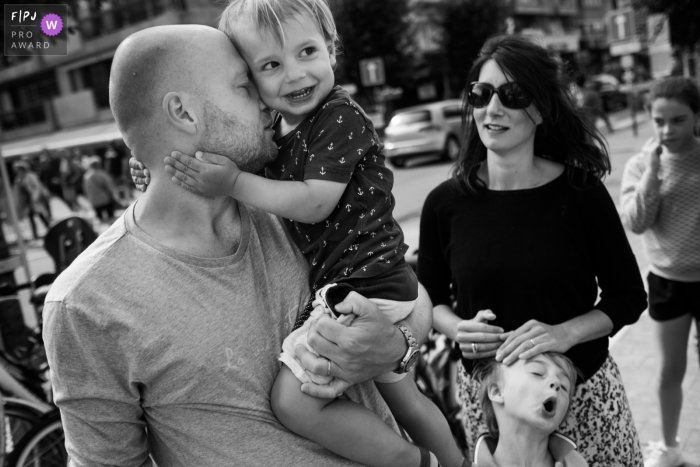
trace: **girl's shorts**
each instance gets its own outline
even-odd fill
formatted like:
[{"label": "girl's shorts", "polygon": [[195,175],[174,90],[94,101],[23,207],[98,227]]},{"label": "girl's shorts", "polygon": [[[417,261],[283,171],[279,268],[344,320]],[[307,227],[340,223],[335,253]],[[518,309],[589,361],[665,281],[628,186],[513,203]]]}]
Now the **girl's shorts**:
[{"label": "girl's shorts", "polygon": [[665,321],[675,319],[689,313],[697,320],[700,320],[700,282],[683,282],[667,279],[650,272],[647,277],[649,289],[649,313],[652,318],[657,321]]}]

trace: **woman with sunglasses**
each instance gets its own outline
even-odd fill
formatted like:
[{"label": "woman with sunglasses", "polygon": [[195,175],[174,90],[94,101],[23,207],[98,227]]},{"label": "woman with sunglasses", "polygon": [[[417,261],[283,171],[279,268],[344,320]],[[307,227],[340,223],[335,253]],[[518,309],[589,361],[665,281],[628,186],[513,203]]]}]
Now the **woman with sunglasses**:
[{"label": "woman with sunglasses", "polygon": [[[583,373],[569,412],[559,430],[577,442],[579,450],[590,466],[643,466],[638,437],[619,372],[608,352],[608,338],[625,325],[634,323],[646,307],[646,295],[640,274],[614,204],[601,180],[611,167],[603,139],[576,108],[560,63],[539,46],[522,37],[510,35],[489,39],[470,70],[463,111],[465,144],[452,179],[438,186],[427,198],[421,218],[418,276],[429,292],[434,304],[434,327],[458,344],[461,352],[459,383],[468,441],[472,447],[479,434],[487,431],[478,398],[478,386],[471,376],[475,363],[490,357],[507,364],[546,352],[564,352]],[[538,407],[523,407],[520,416],[546,421],[555,410],[545,396]]]}]

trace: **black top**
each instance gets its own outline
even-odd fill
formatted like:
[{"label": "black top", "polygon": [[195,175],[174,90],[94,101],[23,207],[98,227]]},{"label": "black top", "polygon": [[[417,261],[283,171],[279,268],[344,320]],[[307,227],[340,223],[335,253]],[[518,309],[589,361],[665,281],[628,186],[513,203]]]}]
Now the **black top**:
[{"label": "black top", "polygon": [[[497,317],[491,323],[508,331],[516,329],[532,318],[553,326],[597,308],[607,314],[614,323],[612,335],[625,325],[635,323],[646,307],[646,294],[636,261],[628,242],[613,201],[602,182],[584,191],[570,186],[566,171],[550,183],[531,189],[504,191],[481,190],[479,195],[471,195],[458,190],[454,180],[446,181],[432,191],[425,203],[421,217],[418,279],[427,289],[434,305],[452,305],[451,293],[457,301],[456,315],[464,319],[473,318],[481,309],[491,309]],[[586,380],[599,369],[608,355],[608,336],[574,346],[566,353],[584,374]],[[466,369],[471,371],[472,361],[463,359]],[[598,285],[602,291],[598,302]]]},{"label": "black top", "polygon": [[309,284],[313,290],[327,283],[344,281],[350,278],[370,278],[383,274],[403,258],[407,248],[403,241],[403,233],[393,218],[394,199],[391,190],[393,186],[393,174],[384,164],[383,147],[369,118],[341,87],[335,87],[328,96],[295,130],[275,140],[279,150],[277,159],[265,169],[268,178],[299,181],[311,179],[327,180],[348,184],[338,204],[328,218],[320,223],[308,224],[285,219],[285,223],[294,241],[310,262]]}]

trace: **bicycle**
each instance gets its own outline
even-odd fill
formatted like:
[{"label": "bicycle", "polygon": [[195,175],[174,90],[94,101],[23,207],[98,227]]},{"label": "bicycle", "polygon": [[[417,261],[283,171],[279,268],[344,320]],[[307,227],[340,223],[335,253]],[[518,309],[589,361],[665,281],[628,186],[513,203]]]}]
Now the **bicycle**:
[{"label": "bicycle", "polygon": [[65,467],[68,463],[68,457],[65,447],[65,436],[59,410],[55,409],[41,417],[31,430],[24,435],[15,448],[10,453],[4,465],[6,467]]}]

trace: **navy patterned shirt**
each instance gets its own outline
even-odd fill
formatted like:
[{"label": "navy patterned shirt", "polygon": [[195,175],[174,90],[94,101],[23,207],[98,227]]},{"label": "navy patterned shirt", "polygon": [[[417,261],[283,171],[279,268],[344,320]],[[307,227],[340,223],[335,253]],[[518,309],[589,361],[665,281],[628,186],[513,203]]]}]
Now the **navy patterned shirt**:
[{"label": "navy patterned shirt", "polygon": [[379,140],[371,121],[362,110],[341,87],[335,87],[321,105],[290,133],[274,140],[279,150],[277,158],[266,170],[267,177],[278,180],[302,181],[311,179],[326,180],[348,184],[338,204],[328,218],[322,222],[310,224],[285,219],[285,223],[293,239],[310,263],[309,283],[313,291],[326,283],[346,281],[351,278],[370,278],[385,272],[402,259],[408,247],[403,243],[403,233],[393,217],[394,199],[392,194],[393,174],[384,164],[383,146]]}]

